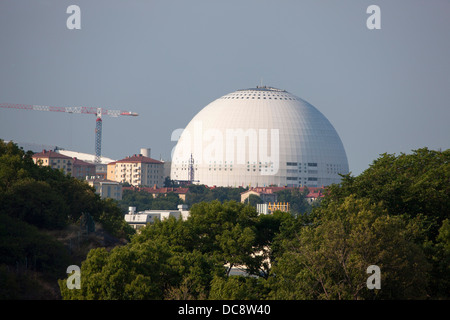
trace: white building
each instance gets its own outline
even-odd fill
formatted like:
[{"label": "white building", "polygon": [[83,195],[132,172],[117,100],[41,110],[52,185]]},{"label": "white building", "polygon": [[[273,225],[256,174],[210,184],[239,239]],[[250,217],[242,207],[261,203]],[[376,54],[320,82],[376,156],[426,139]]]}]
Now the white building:
[{"label": "white building", "polygon": [[90,178],[89,176],[86,180],[89,185],[95,188],[97,194],[99,194],[102,199],[109,198],[111,198],[117,200],[122,200],[122,184],[118,182],[114,181],[107,180],[95,178],[96,177]]},{"label": "white building", "polygon": [[[212,186],[228,186],[232,187],[245,186],[257,187],[272,186],[298,186],[319,187],[341,182],[340,174],[345,174],[349,172],[347,157],[342,143],[334,127],[320,111],[307,102],[284,90],[264,86],[236,91],[225,95],[207,105],[191,120],[184,130],[174,150],[171,169],[171,180],[189,180],[190,168],[194,167],[194,180],[201,184]],[[192,154],[194,161],[193,167],[189,161]]]},{"label": "white building", "polygon": [[180,219],[186,220],[189,216],[189,212],[186,205],[179,205],[177,210],[148,210],[137,212],[135,212],[136,207],[129,207],[129,212],[125,216],[125,221],[132,227],[137,230],[149,224],[153,223],[157,220],[161,221],[169,218],[170,217],[174,217]]}]

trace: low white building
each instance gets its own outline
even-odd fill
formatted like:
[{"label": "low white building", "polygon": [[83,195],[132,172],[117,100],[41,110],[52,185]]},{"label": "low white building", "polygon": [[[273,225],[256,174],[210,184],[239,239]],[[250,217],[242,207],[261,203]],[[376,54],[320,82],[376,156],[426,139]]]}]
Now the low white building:
[{"label": "low white building", "polygon": [[137,230],[145,226],[149,223],[153,223],[157,220],[161,221],[169,218],[170,217],[174,217],[177,219],[181,218],[181,219],[185,220],[189,217],[189,212],[186,205],[179,205],[177,210],[148,210],[137,212],[135,212],[136,208],[134,207],[129,207],[129,212],[124,217],[126,222],[135,229]]},{"label": "low white building", "polygon": [[118,182],[114,181],[107,180],[101,179],[94,177],[86,177],[86,180],[89,185],[95,188],[96,192],[96,193],[100,195],[102,199],[111,198],[117,200],[122,200],[122,184]]}]

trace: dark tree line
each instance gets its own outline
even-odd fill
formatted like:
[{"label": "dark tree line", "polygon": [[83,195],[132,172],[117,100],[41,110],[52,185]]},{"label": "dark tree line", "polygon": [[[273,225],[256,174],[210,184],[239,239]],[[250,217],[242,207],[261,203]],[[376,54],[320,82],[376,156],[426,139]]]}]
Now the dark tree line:
[{"label": "dark tree line", "polygon": [[100,224],[105,231],[118,238],[128,238],[134,231],[124,222],[122,212],[115,202],[110,200],[101,200],[92,187],[85,183],[50,167],[35,165],[32,159],[33,152],[25,152],[13,143],[6,143],[0,140],[0,298],[31,298],[35,299],[53,295],[42,291],[43,283],[49,281],[56,284],[57,279],[64,276],[67,266],[71,264],[71,253],[69,248],[53,235],[62,234],[72,225],[79,226],[83,215],[89,215],[95,222]]}]

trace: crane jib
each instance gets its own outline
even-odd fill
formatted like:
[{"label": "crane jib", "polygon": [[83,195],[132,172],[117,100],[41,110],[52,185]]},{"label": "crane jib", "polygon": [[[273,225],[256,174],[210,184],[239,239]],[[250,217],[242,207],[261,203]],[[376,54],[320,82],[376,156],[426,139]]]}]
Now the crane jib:
[{"label": "crane jib", "polygon": [[16,104],[6,103],[0,103],[0,108],[6,108],[26,110],[43,111],[59,112],[63,112],[75,114],[93,114],[97,116],[95,134],[95,158],[94,163],[101,163],[101,147],[102,127],[102,123],[101,116],[105,115],[113,117],[124,116],[138,116],[136,112],[116,110],[111,110],[100,108],[75,106],[77,107],[57,107],[37,105]]}]

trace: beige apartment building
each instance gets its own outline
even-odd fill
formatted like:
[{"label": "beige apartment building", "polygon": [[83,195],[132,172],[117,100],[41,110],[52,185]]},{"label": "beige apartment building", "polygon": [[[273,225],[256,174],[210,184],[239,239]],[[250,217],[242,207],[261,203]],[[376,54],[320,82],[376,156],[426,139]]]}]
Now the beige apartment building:
[{"label": "beige apartment building", "polygon": [[162,187],[164,183],[164,163],[146,156],[139,154],[140,155],[135,155],[107,164],[107,179],[123,183],[128,183],[134,186],[151,186]]},{"label": "beige apartment building", "polygon": [[95,179],[87,179],[87,183],[91,186],[95,188],[97,194],[99,194],[102,199],[111,198],[117,200],[122,200],[122,187],[121,183],[115,181],[111,181],[102,179],[98,179],[94,178]]},{"label": "beige apartment building", "polygon": [[48,166],[54,169],[63,169],[64,173],[68,174],[68,173],[72,174],[73,164],[73,160],[72,158],[50,150],[43,150],[42,152],[36,153],[32,156],[34,163],[44,166]]}]

